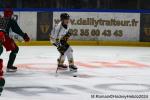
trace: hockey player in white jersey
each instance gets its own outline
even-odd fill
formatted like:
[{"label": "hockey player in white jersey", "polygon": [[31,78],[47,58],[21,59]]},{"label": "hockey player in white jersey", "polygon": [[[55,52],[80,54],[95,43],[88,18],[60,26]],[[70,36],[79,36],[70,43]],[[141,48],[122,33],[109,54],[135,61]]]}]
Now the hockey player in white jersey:
[{"label": "hockey player in white jersey", "polygon": [[71,33],[69,31],[69,26],[70,28],[69,22],[70,24],[70,18],[69,14],[65,13],[62,13],[60,16],[60,18],[61,22],[54,26],[54,27],[50,34],[50,40],[53,45],[56,46],[58,51],[59,51],[60,55],[60,57],[58,59],[58,69],[64,70],[68,69],[68,66],[64,64],[65,59],[67,56],[68,60],[69,66],[70,71],[75,71],[75,72],[77,71],[77,67],[74,64],[73,54],[73,50],[67,42],[69,38],[71,35]]}]

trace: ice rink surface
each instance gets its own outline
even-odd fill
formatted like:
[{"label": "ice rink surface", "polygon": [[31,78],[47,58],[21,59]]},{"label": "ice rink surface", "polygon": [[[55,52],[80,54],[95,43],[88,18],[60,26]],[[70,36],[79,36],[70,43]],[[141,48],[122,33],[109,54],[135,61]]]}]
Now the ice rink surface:
[{"label": "ice rink surface", "polygon": [[[59,55],[55,47],[47,46],[33,46],[31,47],[21,46],[15,64],[18,68],[18,73],[5,73],[6,83],[5,88],[1,97],[0,96],[0,100],[150,100],[150,48],[146,47],[124,47],[90,46],[73,46],[74,51],[74,55],[75,63],[79,68],[78,73],[71,73],[68,71],[59,71],[57,76],[55,72],[57,65],[57,59]],[[145,95],[149,95],[149,98],[143,98],[139,99],[135,98],[128,98],[124,99],[124,98],[100,98],[105,95],[120,95],[124,96],[129,95],[138,95],[136,96]],[[4,59],[5,67],[9,56],[9,53],[4,52],[2,56],[0,57]],[[73,77],[75,75],[78,77]]]}]

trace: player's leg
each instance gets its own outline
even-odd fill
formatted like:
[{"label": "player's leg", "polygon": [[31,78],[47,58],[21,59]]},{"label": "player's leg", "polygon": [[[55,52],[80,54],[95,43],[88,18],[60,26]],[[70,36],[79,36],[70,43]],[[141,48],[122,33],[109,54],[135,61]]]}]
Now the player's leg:
[{"label": "player's leg", "polygon": [[66,70],[68,68],[64,63],[66,56],[66,54],[62,55],[61,53],[60,56],[57,60],[58,62],[58,69],[62,70]]},{"label": "player's leg", "polygon": [[4,60],[0,59],[0,96],[3,90],[3,88],[5,84],[5,79],[3,77],[3,61]]},{"label": "player's leg", "polygon": [[9,60],[7,66],[7,72],[13,72],[17,71],[17,67],[13,66],[16,56],[19,50],[18,46],[16,44],[13,39],[12,40],[9,36],[5,36],[5,40],[3,44],[3,45],[6,49],[6,51],[11,51],[9,58]]},{"label": "player's leg", "polygon": [[[4,60],[0,59],[0,95],[1,97],[1,93],[2,93],[5,82],[5,80],[3,76],[3,61]],[[1,31],[0,32],[0,56],[3,52],[3,48],[2,43],[3,43],[5,39],[4,35],[5,33]]]},{"label": "player's leg", "polygon": [[17,71],[17,67],[13,66],[15,60],[18,52],[19,51],[19,47],[16,47],[16,49],[11,51],[11,53],[10,53],[8,62],[7,67],[7,72],[12,72]]},{"label": "player's leg", "polygon": [[[5,84],[5,80],[3,76],[3,61],[4,60],[0,59],[0,97],[3,90],[3,88]],[[0,55],[1,55],[3,51],[3,47],[1,45],[0,47]]]},{"label": "player's leg", "polygon": [[78,68],[74,65],[73,50],[71,47],[69,47],[66,52],[67,57],[68,59],[70,71],[77,71]]},{"label": "player's leg", "polygon": [[69,47],[69,45],[65,42],[66,43],[62,43],[62,45],[56,49],[59,51],[60,55],[59,59],[58,60],[58,68],[61,69],[67,69],[69,67],[65,65],[64,66],[64,62],[67,55],[66,56],[66,52]]}]

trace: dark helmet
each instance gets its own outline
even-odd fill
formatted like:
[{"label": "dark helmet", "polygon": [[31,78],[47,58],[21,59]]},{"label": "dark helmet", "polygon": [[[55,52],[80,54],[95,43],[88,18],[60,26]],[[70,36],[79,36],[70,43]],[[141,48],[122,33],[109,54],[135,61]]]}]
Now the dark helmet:
[{"label": "dark helmet", "polygon": [[70,19],[70,18],[69,14],[65,13],[62,13],[60,16],[61,21],[62,20],[66,19]]}]

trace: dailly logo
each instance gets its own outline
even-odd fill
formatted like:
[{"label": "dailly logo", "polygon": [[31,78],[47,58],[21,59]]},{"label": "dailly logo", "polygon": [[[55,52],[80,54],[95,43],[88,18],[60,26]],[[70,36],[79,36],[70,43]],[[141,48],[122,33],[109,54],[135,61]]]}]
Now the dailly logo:
[{"label": "dailly logo", "polygon": [[146,36],[150,36],[150,28],[144,28],[144,33]]},{"label": "dailly logo", "polygon": [[41,28],[42,33],[47,33],[50,27],[49,25],[40,25],[40,30]]}]

